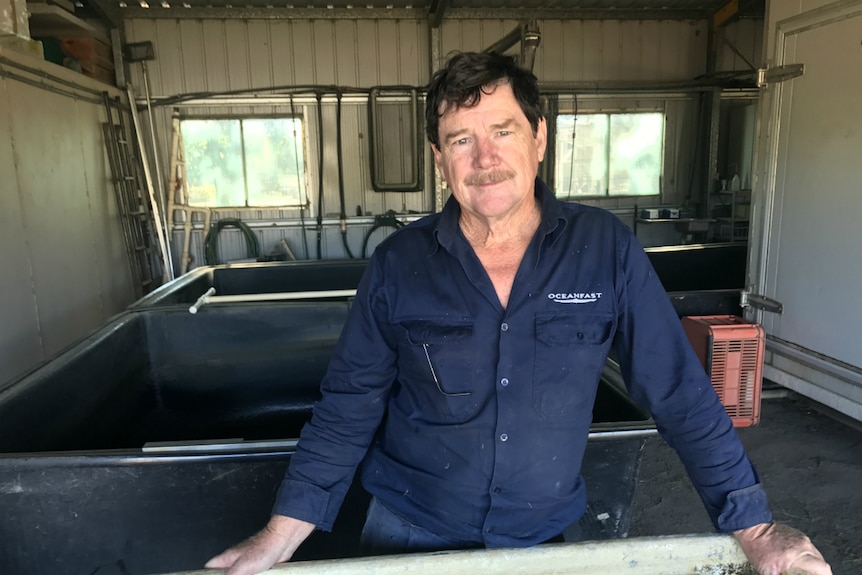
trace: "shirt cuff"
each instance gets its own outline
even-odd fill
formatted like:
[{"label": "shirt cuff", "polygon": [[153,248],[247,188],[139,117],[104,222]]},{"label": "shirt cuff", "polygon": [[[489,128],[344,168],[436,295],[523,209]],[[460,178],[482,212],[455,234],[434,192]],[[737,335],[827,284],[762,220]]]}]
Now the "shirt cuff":
[{"label": "shirt cuff", "polygon": [[328,492],[315,485],[290,479],[284,479],[279,488],[273,508],[273,514],[282,515],[314,524],[317,528],[326,531],[331,531],[333,521],[327,521],[326,517],[330,496]]},{"label": "shirt cuff", "polygon": [[769,507],[765,490],[760,482],[751,486],[730,492],[727,496],[726,502],[717,519],[717,527],[721,532],[728,533],[763,523],[768,523],[772,521],[772,515]]}]

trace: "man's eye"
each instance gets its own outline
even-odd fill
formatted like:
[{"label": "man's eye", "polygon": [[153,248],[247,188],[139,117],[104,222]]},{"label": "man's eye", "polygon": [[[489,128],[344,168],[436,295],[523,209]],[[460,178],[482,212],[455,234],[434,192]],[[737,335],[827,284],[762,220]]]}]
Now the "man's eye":
[{"label": "man's eye", "polygon": [[498,132],[499,137],[500,136],[507,136],[511,134],[511,132],[507,130],[502,130]]},{"label": "man's eye", "polygon": [[466,138],[462,138],[457,140],[453,143],[456,145],[464,145],[468,143],[468,139]]}]

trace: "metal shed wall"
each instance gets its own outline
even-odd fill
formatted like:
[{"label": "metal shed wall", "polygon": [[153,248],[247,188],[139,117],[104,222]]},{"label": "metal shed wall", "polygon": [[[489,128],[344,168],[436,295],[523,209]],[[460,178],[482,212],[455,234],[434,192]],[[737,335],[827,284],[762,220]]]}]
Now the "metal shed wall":
[{"label": "metal shed wall", "polygon": [[[52,92],[0,74],[0,262],[0,292],[4,298],[0,307],[0,384],[53,355],[102,324],[108,318],[125,308],[134,296],[101,131],[105,108],[86,99]],[[64,88],[78,84],[98,90],[99,83],[50,64],[37,62],[0,49],[3,71],[25,77],[29,74],[9,65],[15,61],[38,70],[46,67],[69,83]],[[41,86],[52,85],[51,81],[40,77]]]},{"label": "metal shed wall", "polygon": [[[148,63],[150,95],[155,99],[183,94],[311,85],[365,88],[383,85],[426,85],[437,57],[443,58],[453,50],[480,50],[507,35],[519,22],[505,19],[445,19],[435,34],[422,19],[285,19],[226,20],[158,19],[128,19],[125,30],[128,42],[153,41],[157,60]],[[709,24],[703,20],[537,20],[543,38],[533,68],[542,83],[688,81],[705,73]],[[426,212],[439,208],[447,192],[434,189],[433,160],[425,149],[424,192],[373,192],[370,182],[366,103],[357,98],[344,100],[342,133],[348,245],[356,256],[374,215],[393,210],[411,218],[408,212]],[[678,204],[686,198],[696,151],[697,94],[677,94],[665,104],[670,140],[661,198],[642,199],[642,204]],[[340,212],[335,137],[336,107],[333,93],[323,101],[323,211],[322,258],[346,257],[337,226]],[[313,246],[305,254],[304,242],[313,242],[315,234],[308,228],[302,233],[299,210],[221,212],[217,217],[240,217],[257,227],[263,253],[285,238],[299,257],[318,257]],[[718,61],[720,69],[746,69],[760,61],[762,20],[740,20],[726,27]],[[302,214],[307,225],[318,211],[318,157],[320,146],[314,102],[297,96],[294,108],[303,114],[306,130],[306,168],[309,209]],[[183,115],[291,113],[284,97],[249,106],[246,100],[241,107],[226,100],[181,108]],[[159,155],[167,166],[171,108],[155,108]],[[241,233],[226,231],[219,247],[227,259],[244,257],[244,242]],[[633,198],[588,201],[595,204],[631,214]],[[196,263],[202,263],[202,227],[198,223],[191,242]],[[131,78],[140,95],[144,81],[140,65],[131,65]],[[385,157],[404,159],[404,149],[386,150]]]}]

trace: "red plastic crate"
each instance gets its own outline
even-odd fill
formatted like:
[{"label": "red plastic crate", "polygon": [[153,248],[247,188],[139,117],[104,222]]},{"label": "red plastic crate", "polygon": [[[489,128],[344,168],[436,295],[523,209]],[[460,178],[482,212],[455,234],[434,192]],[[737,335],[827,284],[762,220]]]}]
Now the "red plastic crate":
[{"label": "red plastic crate", "polygon": [[710,316],[685,316],[681,321],[690,342],[710,377],[713,386],[735,427],[746,427],[759,423],[762,385],[762,373],[765,343],[764,329],[759,325],[751,323],[737,316],[729,315]]}]

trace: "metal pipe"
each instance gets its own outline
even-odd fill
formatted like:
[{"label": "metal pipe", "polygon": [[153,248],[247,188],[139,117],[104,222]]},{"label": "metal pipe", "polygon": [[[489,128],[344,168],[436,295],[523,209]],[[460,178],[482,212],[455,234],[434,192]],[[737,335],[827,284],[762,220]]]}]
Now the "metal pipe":
[{"label": "metal pipe", "polygon": [[484,49],[483,52],[489,53],[493,52],[501,54],[513,46],[521,40],[523,32],[523,27],[519,25],[505,36]]},{"label": "metal pipe", "polygon": [[356,293],[356,289],[311,291],[299,292],[286,292],[255,294],[228,295],[220,296],[213,295],[215,292],[215,288],[209,288],[189,309],[190,313],[195,314],[204,305],[211,303],[240,303],[268,301],[302,300],[306,299],[337,298],[353,297]]},{"label": "metal pipe", "polygon": [[534,67],[535,57],[537,49],[541,41],[541,35],[535,21],[530,21],[523,29],[521,41],[521,65],[524,69],[532,71]]},{"label": "metal pipe", "polygon": [[169,281],[173,276],[173,270],[169,265],[171,261],[168,252],[167,246],[165,242],[165,235],[163,221],[155,195],[155,191],[152,184],[152,180],[146,155],[146,151],[140,127],[140,121],[137,112],[132,82],[127,83],[127,92],[130,105],[130,109],[141,157],[141,164],[143,168],[149,199],[151,206],[156,235],[158,240],[162,257],[162,269],[163,283]]},{"label": "metal pipe", "polygon": [[323,187],[324,181],[323,130],[322,107],[322,93],[316,93],[317,103],[318,150],[318,201],[317,226],[316,230],[317,234],[317,256],[319,260],[323,259],[322,254],[323,204],[324,194]]},{"label": "metal pipe", "polygon": [[[161,165],[155,129],[155,122],[150,95],[148,73],[146,62],[142,60],[141,63],[145,97],[148,114],[149,127],[155,172],[157,185],[156,190],[158,194],[157,208],[160,210],[161,218],[164,223],[162,232],[165,236],[165,241],[167,247],[165,257],[166,257],[165,266],[169,269],[168,279],[174,279],[175,275],[173,270],[172,255],[170,247],[169,222],[165,206],[165,200],[166,196],[162,176]],[[132,101],[131,105],[135,105]]]}]

